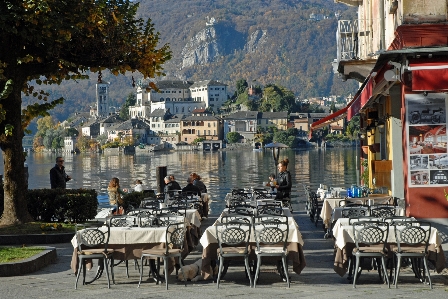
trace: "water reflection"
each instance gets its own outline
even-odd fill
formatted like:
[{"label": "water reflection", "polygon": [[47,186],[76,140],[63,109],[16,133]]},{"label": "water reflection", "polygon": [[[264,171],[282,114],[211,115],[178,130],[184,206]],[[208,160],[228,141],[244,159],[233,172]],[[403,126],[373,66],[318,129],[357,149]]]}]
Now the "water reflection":
[{"label": "water reflection", "polygon": [[[224,207],[225,194],[235,187],[261,186],[263,182],[267,181],[270,173],[275,172],[275,168],[271,150],[267,150],[263,152],[243,151],[233,151],[209,153],[199,152],[186,152],[156,153],[152,155],[142,156],[120,155],[116,156],[101,154],[64,154],[66,172],[74,179],[67,184],[67,188],[92,188],[98,190],[100,202],[107,201],[106,190],[109,180],[114,176],[118,177],[123,188],[131,188],[136,179],[142,180],[146,189],[156,189],[156,167],[165,165],[169,174],[174,174],[181,187],[186,185],[186,179],[191,172],[196,172],[201,175],[214,201],[212,213],[219,213]],[[356,183],[356,149],[352,148],[341,149],[334,148],[330,149],[316,149],[304,151],[294,151],[289,149],[281,150],[280,159],[287,157],[290,161],[289,168],[293,181],[292,195],[296,198],[303,197],[303,184],[308,185],[314,190],[322,183],[331,186],[347,186]],[[49,171],[55,164],[56,154],[32,153],[27,156],[27,162],[29,169],[29,189],[50,188]],[[0,172],[3,173],[3,165],[0,165]]]}]

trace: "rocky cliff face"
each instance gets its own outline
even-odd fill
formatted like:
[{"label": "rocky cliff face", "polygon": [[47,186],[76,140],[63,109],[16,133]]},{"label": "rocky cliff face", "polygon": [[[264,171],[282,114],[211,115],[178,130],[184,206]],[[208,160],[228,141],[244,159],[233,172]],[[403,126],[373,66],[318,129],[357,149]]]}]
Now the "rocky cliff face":
[{"label": "rocky cliff face", "polygon": [[202,65],[214,61],[221,56],[233,54],[235,51],[243,49],[249,53],[253,53],[262,45],[267,42],[267,34],[266,30],[257,30],[248,36],[244,33],[238,32],[232,28],[227,26],[218,24],[213,26],[208,26],[193,36],[183,49],[181,53],[182,57],[182,69],[196,65]]},{"label": "rocky cliff face", "polygon": [[182,57],[182,68],[189,67],[198,64],[202,65],[215,60],[219,56],[224,54],[221,46],[220,48],[216,31],[214,26],[208,26],[199,32],[186,44],[181,53]]},{"label": "rocky cliff face", "polygon": [[246,44],[245,47],[246,52],[251,53],[256,52],[257,48],[264,44],[268,41],[267,31],[265,30],[260,30],[260,29],[255,31],[251,34],[250,35]]}]

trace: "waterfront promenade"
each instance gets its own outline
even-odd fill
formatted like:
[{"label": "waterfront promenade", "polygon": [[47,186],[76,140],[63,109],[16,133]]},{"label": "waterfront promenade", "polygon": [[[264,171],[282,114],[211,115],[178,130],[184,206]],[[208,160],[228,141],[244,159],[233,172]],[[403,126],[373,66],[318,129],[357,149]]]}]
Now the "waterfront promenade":
[{"label": "waterfront promenade", "polygon": [[[115,268],[116,285],[108,289],[106,279],[103,277],[91,285],[84,286],[78,283],[78,289],[74,291],[75,276],[70,269],[70,264],[73,248],[70,243],[57,244],[49,245],[57,248],[58,262],[39,271],[28,275],[12,277],[1,277],[0,282],[0,298],[62,298],[66,299],[77,298],[199,298],[208,297],[213,298],[236,297],[244,296],[250,298],[320,298],[446,298],[448,293],[448,269],[440,274],[431,271],[434,289],[430,290],[428,285],[424,285],[416,280],[408,268],[401,271],[398,289],[388,289],[386,285],[380,284],[377,272],[366,273],[363,271],[355,290],[345,277],[341,277],[333,271],[333,240],[323,239],[324,234],[320,226],[316,228],[310,221],[303,208],[304,198],[300,198],[300,203],[294,206],[294,217],[299,226],[305,243],[304,250],[307,265],[300,275],[295,274],[290,267],[291,283],[291,289],[286,288],[286,283],[280,280],[273,267],[268,265],[262,266],[262,273],[256,289],[250,288],[241,267],[230,267],[225,279],[221,283],[220,289],[211,281],[187,282],[187,288],[172,275],[169,282],[169,290],[165,291],[165,285],[156,285],[151,281],[144,281],[141,287],[137,288],[139,273],[134,269],[133,262],[129,263],[129,279],[125,274],[125,268],[123,264]],[[447,226],[435,224],[442,234],[444,253],[448,255],[448,231]],[[201,258],[202,249],[199,245],[188,257],[184,263],[189,264]],[[216,218],[212,217],[202,222],[202,230],[213,223]]]}]

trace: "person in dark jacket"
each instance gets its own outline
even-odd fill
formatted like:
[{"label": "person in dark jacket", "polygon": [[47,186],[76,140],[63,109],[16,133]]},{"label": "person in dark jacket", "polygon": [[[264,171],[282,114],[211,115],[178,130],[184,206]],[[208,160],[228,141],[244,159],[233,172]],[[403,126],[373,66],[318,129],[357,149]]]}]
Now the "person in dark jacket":
[{"label": "person in dark jacket", "polygon": [[178,182],[175,179],[174,175],[169,175],[170,180],[173,187],[174,188],[176,188],[173,190],[180,190],[182,189]]},{"label": "person in dark jacket", "polygon": [[51,189],[62,188],[62,189],[66,189],[66,182],[70,180],[72,178],[65,173],[65,167],[63,166],[64,160],[62,157],[57,157],[55,166],[50,170],[50,179]]},{"label": "person in dark jacket", "polygon": [[201,180],[201,177],[196,173],[191,173],[190,176],[193,180],[193,185],[197,186],[200,189],[201,193],[207,193],[207,189],[205,185]]},{"label": "person in dark jacket", "polygon": [[290,198],[290,196],[292,185],[291,175],[287,168],[289,161],[286,157],[284,160],[280,161],[278,165],[278,169],[279,173],[277,177],[277,183],[275,187],[277,190],[276,200],[280,200]]},{"label": "person in dark jacket", "polygon": [[190,175],[187,180],[187,184],[182,190],[182,192],[193,192],[193,194],[198,194],[196,195],[201,196],[201,192],[199,188],[197,186],[193,185],[193,179]]}]

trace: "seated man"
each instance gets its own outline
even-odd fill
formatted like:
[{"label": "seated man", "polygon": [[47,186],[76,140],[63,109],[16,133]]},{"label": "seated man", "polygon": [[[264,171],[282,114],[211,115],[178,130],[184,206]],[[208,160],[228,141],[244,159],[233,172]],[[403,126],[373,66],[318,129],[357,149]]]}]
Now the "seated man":
[{"label": "seated man", "polygon": [[165,194],[169,194],[170,196],[170,197],[176,193],[175,191],[180,191],[176,187],[172,182],[170,178],[170,176],[166,176],[164,179],[165,184],[164,191]]},{"label": "seated man", "polygon": [[201,196],[201,192],[199,188],[197,186],[193,185],[193,180],[191,176],[190,175],[187,179],[187,184],[182,190],[182,192],[193,192],[193,194],[200,196]]}]

